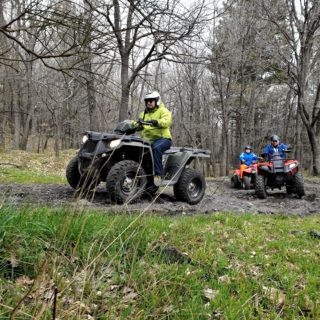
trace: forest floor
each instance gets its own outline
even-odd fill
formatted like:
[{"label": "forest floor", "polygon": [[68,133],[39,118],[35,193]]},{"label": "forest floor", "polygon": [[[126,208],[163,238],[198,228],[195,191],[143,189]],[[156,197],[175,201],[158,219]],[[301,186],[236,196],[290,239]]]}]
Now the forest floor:
[{"label": "forest floor", "polygon": [[287,195],[285,189],[269,191],[268,199],[258,199],[255,194],[254,190],[231,189],[230,184],[230,178],[208,179],[206,193],[202,201],[198,204],[193,206],[182,202],[176,201],[173,192],[172,187],[161,188],[156,198],[152,201],[145,199],[141,199],[134,203],[122,205],[113,205],[107,202],[107,196],[103,184],[100,184],[94,193],[90,193],[86,199],[79,199],[75,194],[73,189],[67,185],[49,184],[24,184],[10,183],[0,184],[0,205],[6,202],[8,205],[18,206],[30,204],[35,205],[45,205],[52,206],[69,205],[74,206],[78,209],[82,207],[101,210],[108,212],[129,213],[137,212],[156,213],[166,215],[187,215],[203,213],[222,212],[268,214],[283,214],[304,216],[310,214],[320,213],[320,179],[305,178],[305,187],[306,195],[300,199],[295,195]]}]

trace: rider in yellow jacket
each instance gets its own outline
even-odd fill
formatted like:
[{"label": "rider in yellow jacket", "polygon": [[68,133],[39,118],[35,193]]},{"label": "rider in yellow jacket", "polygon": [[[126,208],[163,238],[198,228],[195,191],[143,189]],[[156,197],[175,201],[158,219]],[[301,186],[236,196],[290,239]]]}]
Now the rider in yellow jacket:
[{"label": "rider in yellow jacket", "polygon": [[140,113],[138,122],[134,124],[139,124],[139,120],[141,120],[148,123],[148,125],[143,124],[139,126],[137,130],[143,131],[141,133],[142,138],[148,140],[151,144],[154,160],[154,168],[156,179],[160,179],[163,173],[162,156],[165,151],[171,147],[172,141],[171,142],[172,137],[170,131],[170,127],[172,123],[172,116],[171,112],[167,109],[162,101],[158,92],[154,91],[147,94],[144,98],[145,104],[145,108],[144,112]]}]

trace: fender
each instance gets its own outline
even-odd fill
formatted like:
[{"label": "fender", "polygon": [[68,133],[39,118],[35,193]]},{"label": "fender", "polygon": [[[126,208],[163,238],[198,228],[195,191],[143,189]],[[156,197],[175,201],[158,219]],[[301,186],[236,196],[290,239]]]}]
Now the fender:
[{"label": "fender", "polygon": [[234,172],[234,174],[239,176],[240,174],[240,170],[239,169],[235,169]]},{"label": "fender", "polygon": [[262,166],[258,166],[258,174],[262,174],[263,175],[267,173],[273,173],[273,171],[269,166],[265,165],[260,165]]},{"label": "fender", "polygon": [[184,167],[189,165],[194,159],[199,158],[209,158],[211,151],[204,149],[197,149],[185,147],[180,148],[178,147],[172,147],[164,153],[163,165],[163,169],[165,178],[165,182],[167,179],[166,185],[174,185],[179,179],[184,169]]}]

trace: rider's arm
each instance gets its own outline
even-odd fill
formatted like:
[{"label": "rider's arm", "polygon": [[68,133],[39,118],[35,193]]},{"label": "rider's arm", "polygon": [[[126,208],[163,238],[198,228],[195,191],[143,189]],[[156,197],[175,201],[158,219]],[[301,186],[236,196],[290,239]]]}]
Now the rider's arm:
[{"label": "rider's arm", "polygon": [[269,160],[270,158],[270,150],[271,146],[269,145],[268,145],[264,148],[263,152],[264,156],[265,159]]},{"label": "rider's arm", "polygon": [[279,148],[280,150],[280,154],[282,158],[286,158],[286,154],[285,151],[288,150],[289,147],[287,145],[283,144],[281,144]]},{"label": "rider's arm", "polygon": [[143,126],[141,124],[140,125],[138,121],[131,120],[131,123],[134,124],[132,125],[136,127],[135,131],[142,131],[143,130]]},{"label": "rider's arm", "polygon": [[264,148],[263,153],[265,153],[265,154],[269,153],[269,150],[270,146],[268,145]]},{"label": "rider's arm", "polygon": [[167,109],[163,109],[160,115],[160,118],[155,120],[159,121],[158,122],[158,127],[161,128],[167,128],[171,126],[172,122],[172,116],[171,112]]}]

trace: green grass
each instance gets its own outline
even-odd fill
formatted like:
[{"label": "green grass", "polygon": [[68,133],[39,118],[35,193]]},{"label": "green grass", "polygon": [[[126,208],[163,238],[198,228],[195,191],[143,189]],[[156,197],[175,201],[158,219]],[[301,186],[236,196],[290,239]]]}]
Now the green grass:
[{"label": "green grass", "polygon": [[[70,208],[39,208],[33,207],[15,208],[3,201],[0,205],[0,319],[53,319],[53,307],[56,306],[56,319],[283,319],[320,319],[320,240],[309,235],[311,230],[320,230],[320,217],[316,215],[303,218],[275,215],[247,215],[219,214],[182,217],[168,217],[120,214],[114,215],[83,210],[80,204]],[[18,151],[0,153],[0,181],[23,183],[65,183],[65,167],[76,151],[62,152],[58,159],[52,153],[36,154]],[[181,252],[187,253],[192,262],[175,260],[166,253],[166,247],[174,247]]]},{"label": "green grass", "polygon": [[0,172],[0,178],[3,183],[15,183],[30,184],[34,183],[53,184],[66,184],[67,182],[66,178],[60,175],[50,174],[45,173],[34,170],[25,169],[9,168],[3,168]]},{"label": "green grass", "polygon": [[47,183],[60,184],[66,184],[67,182],[65,175],[65,169],[69,160],[73,157],[76,152],[75,150],[68,150],[61,152],[59,158],[55,157],[53,152],[37,153],[31,153],[19,150],[13,150],[5,152],[0,152],[0,179],[1,183],[21,183],[25,184],[40,183],[49,184]]},{"label": "green grass", "polygon": [[[115,216],[97,212],[75,211],[71,208],[50,209],[42,208],[25,208],[17,210],[3,204],[0,213],[0,319],[7,319],[13,311],[15,319],[51,319],[53,307],[53,287],[59,290],[56,303],[57,319],[273,319],[320,319],[319,297],[320,281],[320,240],[310,236],[309,231],[320,228],[320,216],[311,216],[303,218],[283,216],[218,214],[187,217],[167,217],[119,214]],[[188,254],[192,262],[167,260],[164,248],[168,246],[174,246],[180,251]]]}]

